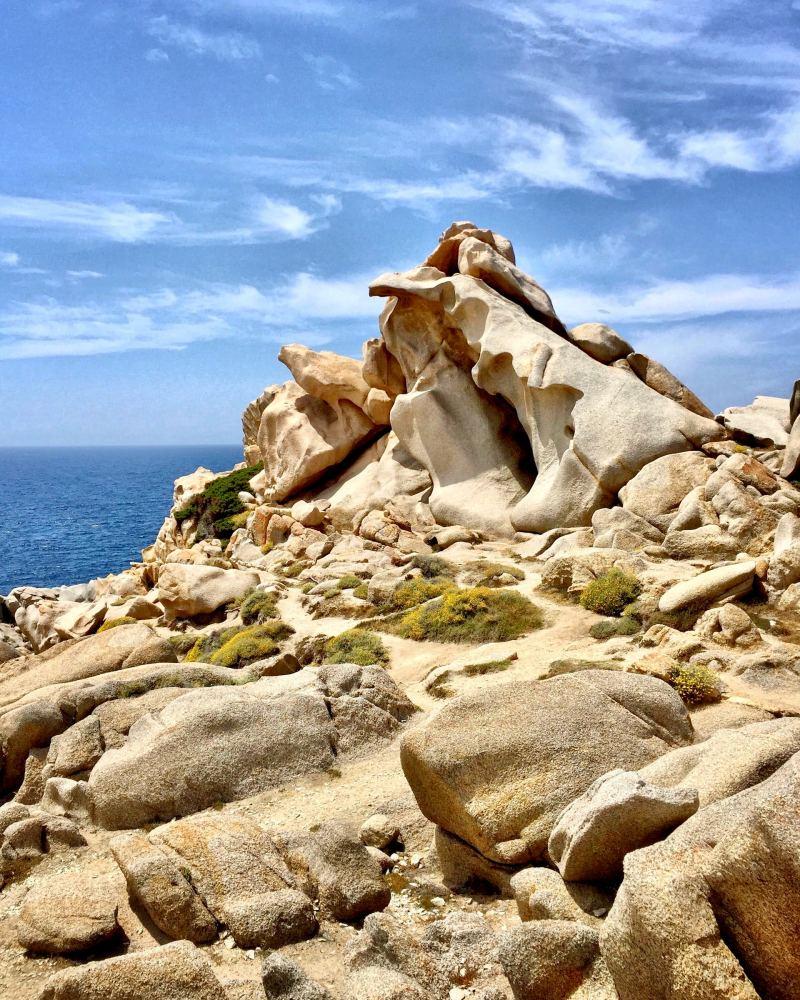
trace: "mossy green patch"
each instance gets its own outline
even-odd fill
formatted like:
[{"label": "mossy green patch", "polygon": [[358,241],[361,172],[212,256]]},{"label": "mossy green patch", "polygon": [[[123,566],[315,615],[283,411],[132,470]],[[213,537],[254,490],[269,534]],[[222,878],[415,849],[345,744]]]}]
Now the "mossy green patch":
[{"label": "mossy green patch", "polygon": [[526,597],[516,591],[497,590],[490,588],[470,588],[466,589],[450,589],[438,599],[376,624],[379,628],[416,641],[432,641],[474,643],[512,640],[542,626],[543,618],[541,611]]},{"label": "mossy green patch", "polygon": [[278,651],[280,641],[293,631],[281,621],[270,621],[265,623],[234,630],[210,656],[209,662],[229,668],[238,668],[269,656]]},{"label": "mossy green patch", "polygon": [[369,631],[357,629],[351,629],[328,640],[325,645],[325,663],[352,663],[360,665],[383,664],[388,662],[389,655],[380,637]]},{"label": "mossy green patch", "polygon": [[347,590],[348,589],[353,590],[362,584],[362,580],[353,574],[348,574],[339,579],[338,583],[338,587],[343,590]]},{"label": "mossy green patch", "polygon": [[629,604],[635,601],[642,589],[640,581],[634,576],[616,568],[612,569],[593,580],[583,591],[580,597],[580,604],[589,611],[608,616],[619,617]]},{"label": "mossy green patch", "polygon": [[426,554],[416,554],[412,557],[411,565],[415,568],[419,569],[423,577],[427,579],[431,579],[439,577],[454,577],[456,570],[452,563],[439,556]]},{"label": "mossy green patch", "polygon": [[246,625],[257,624],[269,619],[278,618],[275,595],[262,590],[254,589],[245,594],[238,604],[242,620]]},{"label": "mossy green patch", "polygon": [[455,589],[455,583],[449,577],[438,577],[429,579],[420,577],[401,582],[394,591],[388,603],[388,610],[402,610],[415,607]]},{"label": "mossy green patch", "polygon": [[590,628],[590,635],[594,638],[600,640],[606,640],[613,637],[620,636],[630,636],[638,633],[642,627],[634,618],[624,615],[618,619],[614,619],[597,622]]},{"label": "mossy green patch", "polygon": [[215,537],[224,541],[229,539],[235,528],[242,525],[231,520],[246,511],[238,496],[240,492],[249,490],[249,481],[263,469],[263,465],[259,464],[238,470],[212,480],[201,493],[193,497],[181,508],[174,512],[175,519],[180,523],[190,518],[197,519],[196,540]]},{"label": "mossy green patch", "polygon": [[103,632],[119,626],[136,623],[138,620],[130,616],[121,616],[121,617],[108,621],[104,621],[97,631],[99,632]]}]

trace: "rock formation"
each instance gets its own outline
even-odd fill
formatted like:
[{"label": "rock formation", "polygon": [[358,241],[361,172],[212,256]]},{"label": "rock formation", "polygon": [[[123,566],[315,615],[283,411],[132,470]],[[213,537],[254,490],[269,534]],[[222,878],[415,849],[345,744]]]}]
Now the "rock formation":
[{"label": "rock formation", "polygon": [[386,299],[376,334],[356,359],[291,343],[278,355],[293,378],[265,389],[242,414],[244,464],[223,473],[201,468],[176,480],[172,508],[153,543],[129,570],[67,588],[18,587],[0,601],[0,992],[11,1000],[345,1000],[648,1000],[795,997],[798,983],[800,694],[800,381],[789,398],[764,397],[714,416],[689,387],[604,322],[565,327],[549,294],[518,266],[509,239],[469,222],[457,222],[416,269],[379,276],[369,291]]}]

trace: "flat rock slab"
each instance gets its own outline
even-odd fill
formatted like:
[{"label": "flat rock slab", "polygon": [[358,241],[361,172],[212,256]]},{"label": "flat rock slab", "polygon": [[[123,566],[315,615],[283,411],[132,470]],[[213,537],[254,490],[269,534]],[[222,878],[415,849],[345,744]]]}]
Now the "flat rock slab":
[{"label": "flat rock slab", "polygon": [[44,880],[29,891],[23,902],[17,932],[20,944],[29,951],[55,955],[86,951],[104,944],[118,936],[120,930],[117,919],[118,902],[115,890],[107,877],[71,872]]}]

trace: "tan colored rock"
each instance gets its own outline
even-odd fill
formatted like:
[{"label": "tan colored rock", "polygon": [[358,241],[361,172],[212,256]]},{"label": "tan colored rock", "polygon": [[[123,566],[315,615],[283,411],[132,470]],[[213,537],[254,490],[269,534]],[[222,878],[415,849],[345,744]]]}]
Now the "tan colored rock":
[{"label": "tan colored rock", "polygon": [[258,443],[258,433],[263,412],[272,400],[279,386],[271,386],[266,388],[258,397],[247,405],[242,414],[243,446],[244,458],[247,466],[253,466],[261,462],[261,455]]},{"label": "tan colored rock", "polygon": [[630,368],[639,379],[660,394],[673,400],[690,411],[707,418],[713,418],[713,413],[699,398],[660,363],[644,355],[635,352],[628,355],[626,360]]},{"label": "tan colored rock", "polygon": [[601,887],[581,882],[565,882],[557,871],[543,867],[529,867],[512,876],[510,883],[516,901],[520,919],[524,922],[535,920],[560,920],[577,921],[596,927],[601,917],[607,913],[613,901],[613,896]]},{"label": "tan colored rock", "polygon": [[624,856],[661,838],[698,810],[699,802],[697,791],[690,787],[665,788],[650,784],[638,773],[616,769],[599,778],[561,813],[550,835],[547,851],[566,881],[604,881],[621,874]]},{"label": "tan colored rock", "polygon": [[795,419],[791,432],[787,441],[786,448],[780,471],[781,476],[786,479],[796,479],[800,474],[800,419]]},{"label": "tan colored rock", "polygon": [[480,228],[470,221],[460,221],[452,223],[440,236],[438,245],[423,264],[449,275],[455,273],[459,266],[459,251],[462,242],[467,239],[476,239],[494,249],[511,264],[515,264],[515,255],[511,242],[506,238],[489,230]]},{"label": "tan colored rock", "polygon": [[424,816],[478,849],[487,858],[505,864],[521,864],[543,856],[550,833],[560,812],[599,777],[616,767],[637,769],[671,748],[692,741],[691,725],[681,700],[669,686],[652,678],[607,671],[586,671],[541,681],[511,682],[454,699],[425,724],[406,734],[401,745],[401,764]]},{"label": "tan colored rock", "polygon": [[306,393],[332,405],[347,401],[362,409],[366,400],[369,388],[362,375],[362,364],[358,360],[326,351],[316,351],[299,344],[289,344],[281,347],[279,358],[289,369],[295,381]]},{"label": "tan colored rock", "polygon": [[175,942],[166,945],[64,970],[49,979],[40,996],[41,1000],[144,1000],[227,1000],[226,993],[214,973],[211,961],[198,949],[188,942]]},{"label": "tan colored rock", "polygon": [[714,461],[698,451],[663,456],[648,464],[621,489],[619,494],[623,509],[644,519],[664,532],[668,530],[682,503],[689,493],[706,482],[715,469]]},{"label": "tan colored rock", "polygon": [[390,416],[394,400],[383,390],[371,388],[363,406],[364,411],[369,418],[377,425],[388,425],[390,421]]},{"label": "tan colored rock", "polygon": [[[434,483],[430,506],[436,517],[441,483],[463,504],[456,521],[479,529],[478,516],[463,498],[486,489],[484,479],[490,470],[507,474],[510,466],[490,452],[481,475],[476,474],[474,457],[469,464],[441,449],[440,440],[457,440],[444,418],[458,406],[465,408],[468,388],[456,371],[484,393],[499,397],[516,413],[516,421],[527,437],[538,476],[520,501],[487,491],[487,505],[499,513],[505,504],[513,529],[540,532],[562,525],[588,525],[594,510],[610,505],[620,488],[647,463],[667,453],[690,450],[725,434],[717,424],[690,412],[621,371],[599,364],[563,337],[539,323],[480,280],[459,273],[446,277],[429,266],[405,273],[383,275],[371,286],[371,294],[391,297],[380,321],[384,340],[404,371],[410,396],[430,392],[434,377],[438,394],[404,423],[404,396],[396,400],[391,419],[399,438],[430,472]],[[483,455],[482,438],[471,435],[472,424],[460,419],[462,437],[474,441],[476,451]],[[414,448],[415,435],[429,434],[430,426],[437,428],[424,451]],[[632,436],[627,430],[634,425],[646,431]],[[486,430],[486,417],[478,422]]]},{"label": "tan colored rock", "polygon": [[565,328],[557,316],[550,297],[542,287],[484,241],[463,234],[464,238],[460,244],[458,255],[458,269],[461,274],[471,276],[481,280],[509,300],[519,305],[534,319],[560,335],[565,335]]},{"label": "tan colored rock", "polygon": [[604,364],[609,364],[632,353],[633,349],[626,341],[609,326],[599,323],[585,323],[572,328],[568,333],[569,339],[588,355]]},{"label": "tan colored rock", "polygon": [[746,724],[736,729],[723,729],[713,734],[702,742],[672,751],[640,770],[640,776],[646,781],[661,788],[698,790],[701,808],[741,792],[768,778],[800,750],[800,719],[784,718]]},{"label": "tan colored rock", "polygon": [[118,604],[109,606],[105,614],[104,621],[113,621],[123,617],[129,617],[138,621],[143,620],[150,620],[158,618],[163,614],[163,608],[140,594]]},{"label": "tan colored rock", "polygon": [[597,931],[581,923],[558,920],[544,920],[525,924],[507,931],[501,937],[499,954],[503,969],[511,985],[515,1000],[542,1000],[547,997],[556,1000],[612,1000],[615,995],[609,975],[600,958]]},{"label": "tan colored rock", "polygon": [[380,432],[378,428],[366,415],[361,408],[345,399],[332,404],[307,393],[294,382],[282,385],[263,412],[258,438],[259,446],[265,467],[265,491],[273,502],[279,502],[309,486]]},{"label": "tan colored rock", "polygon": [[148,841],[146,837],[138,833],[115,836],[110,845],[112,854],[123,872],[131,899],[144,908],[155,925],[170,938],[202,943],[214,940],[217,935],[217,923],[202,901],[192,884],[173,857]]},{"label": "tan colored rock", "polygon": [[118,904],[113,883],[106,877],[70,872],[44,879],[29,890],[24,899],[17,924],[17,933],[20,944],[29,951],[53,955],[60,955],[87,951],[106,944],[115,938],[120,930],[117,919]]},{"label": "tan colored rock", "polygon": [[621,1000],[704,1000],[709,997],[744,1000],[767,996],[779,1000],[792,1000],[800,977],[800,957],[796,945],[799,915],[797,889],[800,879],[800,756],[796,755],[770,777],[751,788],[702,809],[663,842],[626,856],[623,883],[601,931],[601,950]]},{"label": "tan colored rock", "polygon": [[255,572],[196,565],[169,563],[161,569],[158,579],[159,601],[171,618],[190,617],[212,613],[254,587],[261,581]]},{"label": "tan colored rock", "polygon": [[790,428],[790,400],[781,397],[757,396],[751,404],[741,407],[728,407],[717,418],[733,436],[740,440],[764,447],[783,447],[787,445]]},{"label": "tan colored rock", "polygon": [[390,353],[381,339],[375,338],[364,342],[362,350],[363,355],[362,376],[369,387],[384,391],[391,399],[405,391],[406,386],[402,371],[397,361]]},{"label": "tan colored rock", "polygon": [[755,561],[745,560],[717,567],[692,578],[678,583],[669,588],[659,599],[659,610],[663,612],[671,612],[679,610],[690,605],[704,606],[729,600],[748,592],[752,587],[755,576],[756,566]]},{"label": "tan colored rock", "polygon": [[55,776],[69,777],[79,772],[91,770],[104,751],[99,719],[89,716],[69,728],[63,733],[53,737],[48,754],[47,761],[49,773]]},{"label": "tan colored rock", "polygon": [[728,603],[716,608],[711,608],[701,616],[695,624],[693,631],[697,634],[721,645],[743,649],[752,648],[762,642],[762,636],[753,623],[746,611],[736,605]]},{"label": "tan colored rock", "polygon": [[767,579],[769,585],[777,590],[784,590],[795,583],[800,582],[800,518],[791,513],[786,513],[779,522],[775,534],[773,553],[770,561]]}]

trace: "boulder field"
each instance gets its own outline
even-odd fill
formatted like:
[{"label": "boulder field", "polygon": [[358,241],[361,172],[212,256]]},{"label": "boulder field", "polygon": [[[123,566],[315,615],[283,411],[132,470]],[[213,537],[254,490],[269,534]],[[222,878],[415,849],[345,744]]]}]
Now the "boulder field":
[{"label": "boulder field", "polygon": [[243,462],[230,471],[195,470],[175,481],[172,507],[152,545],[126,572],[47,591],[22,585],[0,600],[0,996],[14,1000],[792,1000],[800,989],[800,488],[800,385],[716,415],[673,374],[604,322],[565,327],[549,294],[518,266],[509,239],[469,222],[456,222],[415,269],[378,276],[366,292],[385,300],[377,331],[357,359],[289,343],[278,354],[292,379],[267,388],[243,410]]}]

